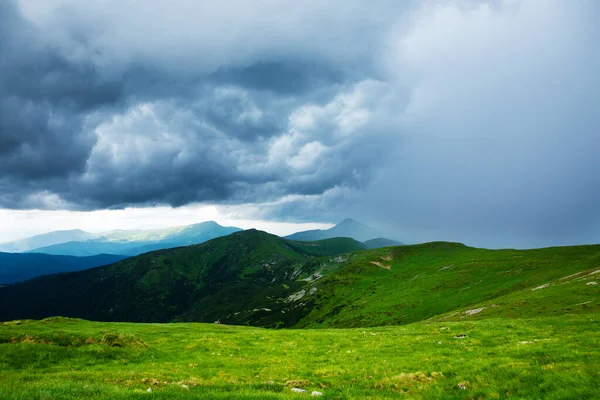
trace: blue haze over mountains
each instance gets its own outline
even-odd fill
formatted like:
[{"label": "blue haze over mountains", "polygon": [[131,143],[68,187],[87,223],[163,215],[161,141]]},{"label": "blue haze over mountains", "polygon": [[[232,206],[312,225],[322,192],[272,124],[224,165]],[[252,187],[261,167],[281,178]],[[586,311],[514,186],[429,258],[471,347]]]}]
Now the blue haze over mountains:
[{"label": "blue haze over mountains", "polygon": [[[10,284],[49,274],[76,271],[111,264],[129,257],[157,250],[198,244],[242,230],[236,227],[224,227],[213,221],[209,221],[192,225],[152,230],[118,230],[96,234],[77,229],[50,232],[15,241],[0,244],[0,284]],[[400,245],[400,242],[388,238],[386,233],[352,219],[348,218],[329,229],[301,231],[285,237],[295,241],[315,241],[339,237],[351,238],[363,243],[366,249]]]},{"label": "blue haze over mountains", "polygon": [[77,256],[81,257],[102,254],[112,254],[126,256],[132,256],[155,250],[197,244],[242,230],[236,227],[224,227],[212,221],[186,226],[152,230],[138,231],[128,231],[118,230],[95,235],[81,230],[61,231],[54,232],[0,245],[0,251],[15,252],[25,252]]},{"label": "blue haze over mountains", "polygon": [[[237,227],[224,227],[213,221],[208,221],[201,223],[185,226],[151,230],[118,230],[96,234],[77,229],[56,231],[6,243],[0,243],[0,252],[15,253],[37,253],[83,257],[105,254],[110,254],[124,256],[132,256],[156,250],[198,244],[242,230]],[[378,247],[398,245],[402,243],[392,239],[392,235],[352,219],[347,218],[331,228],[324,230],[309,230],[299,232],[286,236],[287,239],[301,241],[312,241],[340,237],[349,237],[361,242],[365,242],[368,247]]]}]

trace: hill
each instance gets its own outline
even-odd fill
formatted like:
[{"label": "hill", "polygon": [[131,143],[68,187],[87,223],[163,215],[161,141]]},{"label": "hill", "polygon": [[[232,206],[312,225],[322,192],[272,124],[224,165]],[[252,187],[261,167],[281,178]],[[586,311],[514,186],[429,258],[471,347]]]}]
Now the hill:
[{"label": "hill", "polygon": [[242,229],[234,227],[223,227],[212,220],[198,224],[179,227],[142,231],[112,231],[90,240],[80,241],[70,241],[33,249],[29,252],[60,255],[87,256],[101,254],[116,254],[126,256],[132,256],[151,251],[203,243],[208,240],[227,235]]},{"label": "hill", "polygon": [[459,319],[482,317],[488,314],[512,317],[592,313],[600,310],[600,286],[595,284],[600,270],[600,245],[564,247],[527,250],[489,250],[472,248],[456,243],[437,242],[420,245],[392,247],[355,253],[347,266],[338,269],[310,285],[311,295],[302,299],[312,310],[295,326],[300,327],[357,327],[405,324],[450,314]]},{"label": "hill", "polygon": [[376,238],[374,239],[368,240],[364,242],[364,246],[365,245],[367,249],[375,249],[385,247],[399,246],[403,244],[399,242],[394,240],[383,238]]},{"label": "hill", "polygon": [[301,243],[290,241],[256,230],[239,232],[198,245],[153,252],[121,261],[111,266],[67,274],[53,275],[20,284],[0,288],[0,319],[39,318],[56,315],[71,316],[97,320],[117,321],[163,322],[176,320],[213,322],[218,320],[229,323],[268,326],[293,325],[306,311],[298,301],[302,296],[298,294],[309,282],[341,264],[344,258],[334,259],[341,252],[362,248],[362,244],[350,239],[339,238],[322,242]]},{"label": "hill", "polygon": [[[598,308],[598,286],[590,282],[600,268],[600,246],[582,246],[527,250],[490,250],[471,248],[460,244],[442,242],[357,251],[362,245],[351,239],[337,239],[309,243],[286,240],[260,231],[251,230],[236,233],[195,246],[152,252],[105,267],[75,273],[43,277],[26,283],[0,288],[0,319],[41,318],[56,315],[79,317],[96,320],[153,322],[184,321],[215,322],[274,327],[357,327],[407,324],[454,312],[460,313],[479,308],[484,304],[485,312],[500,313],[501,309],[513,316],[595,312]],[[547,302],[535,300],[550,282],[563,282],[551,290],[560,290]],[[567,284],[574,273],[579,283]]]},{"label": "hill", "polygon": [[310,241],[328,239],[338,237],[349,237],[362,242],[372,239],[388,236],[384,233],[374,228],[349,218],[342,221],[333,227],[326,230],[310,230],[298,232],[288,236],[286,236],[287,239],[301,241]]},{"label": "hill", "polygon": [[0,253],[0,284],[9,284],[24,281],[38,276],[64,272],[77,271],[110,264],[124,259],[124,256],[104,254],[88,257],[58,256],[54,255],[40,254]]}]

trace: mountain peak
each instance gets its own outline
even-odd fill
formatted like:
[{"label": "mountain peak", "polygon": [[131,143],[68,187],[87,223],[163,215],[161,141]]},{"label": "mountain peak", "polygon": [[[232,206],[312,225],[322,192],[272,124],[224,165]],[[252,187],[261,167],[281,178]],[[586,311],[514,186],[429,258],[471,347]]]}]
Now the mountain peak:
[{"label": "mountain peak", "polygon": [[312,230],[295,233],[286,237],[293,240],[308,241],[318,240],[337,237],[349,237],[362,242],[368,240],[383,237],[387,237],[387,234],[365,224],[357,221],[351,218],[346,218],[333,227],[326,230]]},{"label": "mountain peak", "polygon": [[353,219],[348,217],[349,218],[346,218],[337,224],[336,226],[344,226],[361,225],[365,225]]}]

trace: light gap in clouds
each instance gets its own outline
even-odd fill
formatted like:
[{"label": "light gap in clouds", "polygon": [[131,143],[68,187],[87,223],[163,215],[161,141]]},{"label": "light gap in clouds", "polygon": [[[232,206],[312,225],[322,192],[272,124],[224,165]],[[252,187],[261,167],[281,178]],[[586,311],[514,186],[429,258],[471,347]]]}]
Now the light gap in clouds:
[{"label": "light gap in clouds", "polygon": [[93,233],[98,233],[116,230],[141,230],[165,228],[189,225],[209,221],[214,221],[224,226],[234,226],[244,229],[257,229],[282,236],[304,230],[330,228],[333,224],[323,223],[294,223],[245,219],[238,209],[235,213],[231,213],[226,209],[218,206],[202,205],[190,205],[178,208],[164,207],[130,208],[119,210],[74,211],[60,210],[0,210],[1,227],[0,232],[0,243],[58,230],[79,229]]}]

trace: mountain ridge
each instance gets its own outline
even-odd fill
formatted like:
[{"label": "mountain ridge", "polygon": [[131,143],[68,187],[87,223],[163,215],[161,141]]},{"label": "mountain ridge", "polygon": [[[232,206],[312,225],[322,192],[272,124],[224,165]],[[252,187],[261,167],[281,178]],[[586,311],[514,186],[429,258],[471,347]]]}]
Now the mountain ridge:
[{"label": "mountain ridge", "polygon": [[0,317],[9,319],[30,317],[37,318],[58,314],[99,320],[153,322],[201,320],[207,322],[226,319],[233,323],[275,326],[281,323],[281,315],[264,315],[265,303],[287,312],[282,323],[289,325],[295,323],[298,312],[295,308],[298,304],[286,304],[285,299],[302,288],[313,274],[339,265],[328,256],[363,249],[363,244],[351,239],[338,238],[326,241],[296,243],[256,229],[237,232],[196,245],[156,251],[130,258],[106,267],[95,268],[83,271],[40,277],[24,283],[3,287],[0,291]]},{"label": "mountain ridge", "polygon": [[[600,307],[593,299],[597,297],[598,288],[592,279],[600,269],[600,245],[523,250],[488,250],[469,247],[459,243],[439,242],[364,250],[365,245],[349,238],[337,238],[311,242],[293,241],[253,229],[238,232],[197,245],[151,252],[103,267],[78,272],[42,277],[23,283],[0,288],[0,320],[48,317],[58,315],[105,321],[154,322],[193,321],[269,327],[319,328],[355,327],[409,324],[449,313],[486,307],[480,316],[485,316],[489,312],[515,315],[514,304],[518,304],[527,315],[558,313],[588,313]],[[534,299],[546,285],[555,286],[552,301],[544,303]],[[568,285],[559,285],[562,278],[576,276],[577,280]]]},{"label": "mountain ridge", "polygon": [[201,223],[183,226],[142,231],[125,231],[121,230],[106,232],[95,238],[84,241],[69,241],[36,248],[26,251],[30,253],[39,253],[56,255],[87,256],[102,254],[113,254],[127,256],[138,255],[148,251],[177,247],[202,243],[208,240],[242,230],[240,228],[222,226],[213,221],[206,221]]},{"label": "mountain ridge", "polygon": [[95,235],[80,229],[72,229],[70,230],[61,230],[44,233],[21,239],[3,243],[0,243],[0,251],[14,253],[25,252],[36,248],[58,243],[62,243],[70,241],[91,238]]}]

